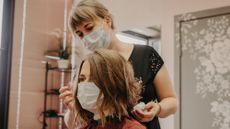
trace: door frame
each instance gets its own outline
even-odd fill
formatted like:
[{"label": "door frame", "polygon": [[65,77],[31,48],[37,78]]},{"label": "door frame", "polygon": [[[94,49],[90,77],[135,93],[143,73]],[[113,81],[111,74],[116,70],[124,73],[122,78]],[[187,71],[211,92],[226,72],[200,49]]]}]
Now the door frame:
[{"label": "door frame", "polygon": [[174,83],[176,92],[179,100],[179,104],[178,111],[175,116],[174,128],[177,129],[182,129],[182,117],[181,119],[182,113],[182,108],[181,110],[182,103],[182,99],[181,94],[182,88],[181,73],[182,73],[181,69],[181,65],[182,61],[181,62],[182,54],[182,49],[181,34],[182,26],[181,28],[182,23],[192,21],[219,16],[225,15],[229,15],[230,13],[230,6],[226,6],[224,7],[220,7],[212,9],[202,10],[204,11],[199,11],[188,13],[177,15],[174,18],[174,31],[175,35],[174,40],[174,67],[175,71],[174,74],[174,78],[175,82]]},{"label": "door frame", "polygon": [[7,129],[8,127],[8,122],[9,102],[10,89],[11,71],[11,63],[12,55],[13,35],[13,28],[14,14],[15,0],[3,0],[3,9],[2,28],[2,36],[0,50],[0,63],[1,61],[0,68],[0,113],[0,128],[3,129]]}]

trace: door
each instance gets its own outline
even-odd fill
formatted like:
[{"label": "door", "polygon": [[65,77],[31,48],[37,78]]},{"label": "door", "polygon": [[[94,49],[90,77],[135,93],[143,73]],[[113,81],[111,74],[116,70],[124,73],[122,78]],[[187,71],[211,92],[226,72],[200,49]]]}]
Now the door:
[{"label": "door", "polygon": [[0,5],[1,6],[0,9],[0,25],[1,23],[0,32],[0,106],[0,129],[7,129],[8,125],[8,115],[9,99],[11,70],[11,60],[13,35],[12,36],[13,30],[13,26],[14,6],[14,0],[1,0]]},{"label": "door", "polygon": [[175,17],[175,43],[175,57],[175,75],[177,90],[180,100],[180,107],[177,124],[178,124],[177,128],[184,129],[230,129],[230,5],[229,7],[225,7],[180,15]]}]

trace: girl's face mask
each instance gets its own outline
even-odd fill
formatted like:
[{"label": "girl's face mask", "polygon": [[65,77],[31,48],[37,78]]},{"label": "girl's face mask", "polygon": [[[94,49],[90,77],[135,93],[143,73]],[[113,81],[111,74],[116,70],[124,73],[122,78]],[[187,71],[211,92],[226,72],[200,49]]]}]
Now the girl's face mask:
[{"label": "girl's face mask", "polygon": [[109,43],[111,42],[111,38],[109,33],[108,33],[104,30],[103,26],[98,27],[96,30],[95,30],[89,34],[85,36],[82,40],[83,43],[85,47],[89,49],[90,50],[94,50],[98,48],[104,48],[108,47]]},{"label": "girl's face mask", "polygon": [[[94,113],[94,119],[96,120],[100,119],[100,117],[96,110],[97,110],[97,99],[99,95],[100,91],[100,89],[94,84],[96,83],[90,82],[82,82],[78,84],[78,92],[77,97],[83,109],[84,107],[84,109],[89,111],[93,113]],[[103,97],[103,96],[98,100],[100,104],[101,101],[102,103]],[[105,116],[109,115],[107,111],[104,111]]]},{"label": "girl's face mask", "polygon": [[[90,82],[80,82],[78,85],[78,92],[77,97],[82,107],[83,108],[95,114],[96,110],[97,101],[98,95],[99,97],[100,89],[94,84],[96,83]],[[102,98],[99,99],[102,100]]]}]

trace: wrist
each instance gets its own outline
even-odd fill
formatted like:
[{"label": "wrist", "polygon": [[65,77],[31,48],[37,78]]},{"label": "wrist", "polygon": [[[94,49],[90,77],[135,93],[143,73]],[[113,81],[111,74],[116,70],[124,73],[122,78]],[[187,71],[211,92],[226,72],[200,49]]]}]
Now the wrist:
[{"label": "wrist", "polygon": [[161,111],[161,104],[160,103],[156,103],[158,106],[158,110],[156,114],[157,117],[158,115],[158,118]]}]

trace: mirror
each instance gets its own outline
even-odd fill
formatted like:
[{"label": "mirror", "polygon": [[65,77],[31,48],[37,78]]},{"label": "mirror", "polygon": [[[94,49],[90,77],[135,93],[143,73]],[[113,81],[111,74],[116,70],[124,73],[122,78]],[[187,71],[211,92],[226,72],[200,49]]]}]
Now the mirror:
[{"label": "mirror", "polygon": [[[57,55],[66,59],[66,54],[61,51],[57,51],[63,45],[61,40],[63,40],[64,24],[66,25],[67,17],[64,13],[65,9],[70,9],[73,1],[67,0],[50,0],[46,1],[36,0],[31,1],[21,0],[15,2],[14,29],[14,36],[12,61],[10,99],[9,110],[8,129],[46,129],[52,129],[65,128],[64,124],[57,124],[59,123],[63,123],[62,114],[57,113],[62,105],[59,105],[59,101],[57,93],[58,89],[61,85],[67,84],[70,75],[68,70],[63,71],[56,68],[57,65],[52,66],[50,65],[57,61],[53,59],[48,59],[44,56],[47,50],[53,50],[54,54],[53,56]],[[45,62],[43,61],[49,61],[49,65]],[[46,116],[46,121],[43,117]],[[65,16],[66,21],[63,20]]]},{"label": "mirror", "polygon": [[161,53],[160,50],[160,46],[161,30],[160,26],[155,25],[155,26],[144,27],[142,28],[137,28],[121,31],[117,33],[117,37],[121,40],[125,42],[130,43],[146,45],[152,46],[159,54]]},{"label": "mirror", "polygon": [[[63,47],[64,33],[64,29],[66,25],[66,16],[64,11],[65,9],[69,10],[74,2],[67,0],[51,0],[47,1],[35,0],[26,2],[22,0],[15,3],[14,41],[12,61],[12,67],[11,82],[9,114],[8,129],[41,129],[39,128],[48,129],[62,129],[66,128],[63,122],[62,116],[65,109],[58,99],[58,90],[62,85],[67,85],[71,78],[71,68],[67,66],[70,69],[63,69],[65,64],[61,64],[57,63],[57,59],[61,58],[70,60],[70,56],[66,55],[66,53],[62,51]],[[138,44],[146,44],[152,46],[160,53],[160,40],[161,30],[160,26],[155,26],[149,25],[132,29],[128,29],[118,30],[117,35],[121,40]],[[71,44],[71,35],[67,32],[66,42],[67,50]],[[49,56],[45,56],[48,51]]]}]

